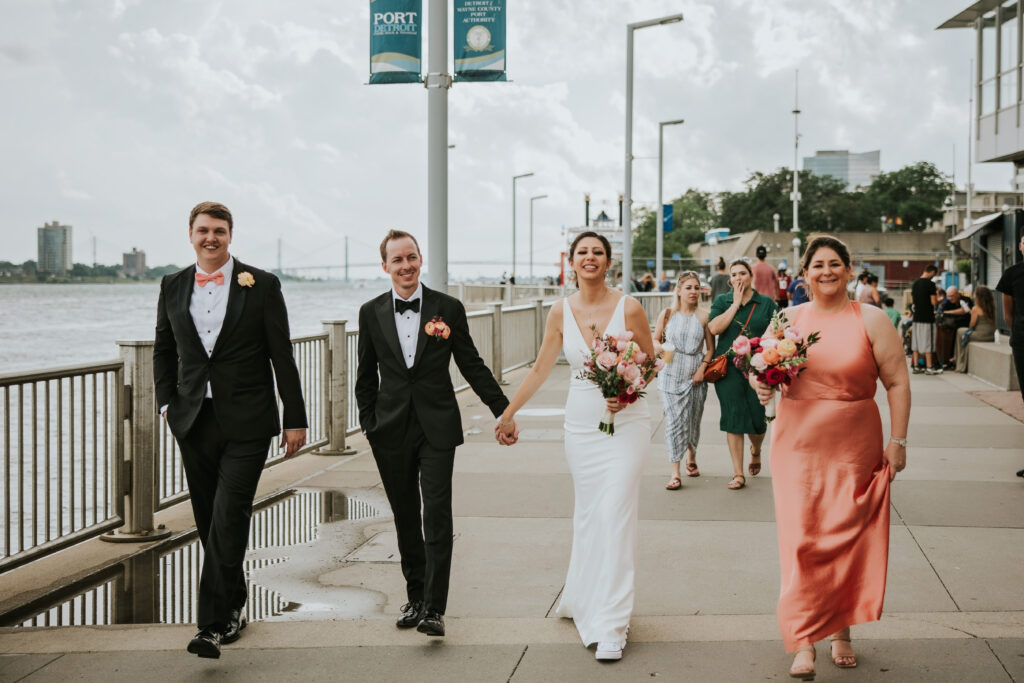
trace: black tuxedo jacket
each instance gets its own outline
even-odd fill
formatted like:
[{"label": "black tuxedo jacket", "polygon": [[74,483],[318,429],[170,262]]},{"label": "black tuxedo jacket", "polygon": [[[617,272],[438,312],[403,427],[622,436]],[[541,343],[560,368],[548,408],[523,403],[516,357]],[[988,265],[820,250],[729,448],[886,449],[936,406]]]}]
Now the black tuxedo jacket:
[{"label": "black tuxedo jacket", "polygon": [[[181,440],[187,435],[197,417],[210,382],[215,414],[225,436],[233,440],[247,440],[271,437],[281,429],[274,389],[274,378],[284,406],[284,427],[290,429],[306,428],[307,423],[299,376],[292,352],[287,314],[278,277],[244,264],[235,259],[223,325],[211,355],[206,354],[189,310],[194,285],[195,265],[164,277],[161,283],[154,348],[154,370],[157,406],[168,405],[167,420],[174,436]],[[238,274],[249,272],[256,281],[249,288],[238,284]]]},{"label": "black tuxedo jacket", "polygon": [[[477,351],[470,335],[464,306],[459,300],[423,286],[419,332],[413,368],[407,368],[398,338],[391,290],[364,304],[359,312],[358,363],[355,391],[361,425],[372,445],[396,448],[401,442],[407,423],[410,405],[414,409],[428,442],[436,449],[452,449],[463,443],[462,423],[449,370],[452,357],[472,388],[497,418],[510,403]],[[452,329],[448,339],[428,336],[423,328],[434,316],[438,316]]]}]

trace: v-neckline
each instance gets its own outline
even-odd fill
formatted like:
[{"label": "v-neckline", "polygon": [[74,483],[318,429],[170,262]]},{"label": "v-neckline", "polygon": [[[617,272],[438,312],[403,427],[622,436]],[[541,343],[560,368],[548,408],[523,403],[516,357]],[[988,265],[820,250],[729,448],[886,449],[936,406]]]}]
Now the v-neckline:
[{"label": "v-neckline", "polygon": [[[569,297],[566,297],[565,302],[573,319],[573,322],[581,338],[585,343],[588,349],[592,345],[593,341],[600,337],[595,337],[588,342],[587,336],[579,326],[578,319],[569,301]],[[603,328],[603,332],[598,336],[603,337],[608,334],[608,329],[612,323],[618,311],[619,306],[625,298],[625,295],[622,295],[617,302],[612,314]]]}]

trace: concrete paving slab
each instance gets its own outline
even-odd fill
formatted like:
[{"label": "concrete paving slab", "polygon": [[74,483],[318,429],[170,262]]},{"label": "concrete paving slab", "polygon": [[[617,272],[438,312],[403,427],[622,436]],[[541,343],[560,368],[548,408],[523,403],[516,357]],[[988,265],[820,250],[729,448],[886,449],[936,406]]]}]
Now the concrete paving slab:
[{"label": "concrete paving slab", "polygon": [[[707,520],[730,521],[774,522],[774,509],[770,479],[760,475],[756,477],[747,477],[747,487],[736,492],[725,487],[731,479],[731,474],[719,476],[682,477],[683,487],[675,491],[668,491],[664,487],[668,479],[667,473],[663,475],[644,476],[641,487],[639,515],[641,519],[687,521],[702,521]],[[716,542],[725,542],[724,538]]]},{"label": "concrete paving slab", "polygon": [[239,651],[225,648],[219,660],[206,660],[176,652],[157,652],[141,657],[134,653],[120,654],[77,653],[66,655],[23,680],[32,682],[75,681],[104,683],[112,680],[135,681],[141,680],[184,681],[208,680],[255,681],[386,681],[410,680],[449,683],[453,681],[506,682],[524,651],[524,646],[447,646],[439,641],[397,649],[386,647],[338,647],[317,649],[312,657],[309,650],[259,650]]},{"label": "concrete paving slab", "polygon": [[997,529],[914,526],[910,529],[960,610],[975,611],[1012,611],[1024,609],[1024,593],[1021,589],[1022,569],[1024,565],[1024,529]]},{"label": "concrete paving slab", "polygon": [[501,517],[564,518],[571,517],[573,508],[573,486],[571,476],[567,474],[519,474],[500,476],[492,474],[456,473],[453,478],[453,512],[456,517]]},{"label": "concrete paving slab", "polygon": [[41,654],[13,655],[0,655],[0,683],[12,683],[21,680],[56,660],[63,655],[55,654]]},{"label": "concrete paving slab", "polygon": [[1024,486],[1008,471],[1005,482],[945,481],[913,481],[896,479],[893,488],[893,503],[903,521],[909,525],[924,525],[946,527],[990,527],[1024,529]]},{"label": "concrete paving slab", "polygon": [[1018,448],[973,448],[969,447],[957,448],[915,448],[908,453],[908,463],[906,469],[899,474],[898,481],[936,481],[957,482],[966,481],[989,482],[1007,482],[1014,479],[1014,473],[1024,465],[1024,455]]},{"label": "concrete paving slab", "polygon": [[1013,681],[1024,681],[1024,639],[991,639],[987,641],[990,647]]},{"label": "concrete paving slab", "polygon": [[926,612],[934,613],[946,611],[955,612],[958,608],[920,546],[906,526],[890,526],[890,540],[889,561],[884,609],[884,615]]},{"label": "concrete paving slab", "polygon": [[1015,424],[996,427],[986,425],[982,426],[964,423],[930,424],[918,419],[917,414],[912,414],[907,437],[911,449],[918,447],[955,447],[954,445],[970,447],[984,447],[1006,449],[1017,449],[1020,453],[1024,442],[1024,424],[1014,421]]}]

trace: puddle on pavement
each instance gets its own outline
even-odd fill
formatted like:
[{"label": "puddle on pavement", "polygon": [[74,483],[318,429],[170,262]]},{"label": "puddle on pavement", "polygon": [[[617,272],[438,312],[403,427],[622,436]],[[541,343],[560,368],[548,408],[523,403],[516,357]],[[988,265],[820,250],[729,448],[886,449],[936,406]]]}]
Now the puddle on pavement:
[{"label": "puddle on pavement", "polygon": [[[254,511],[245,563],[249,596],[246,608],[249,621],[283,618],[305,612],[329,614],[335,609],[353,608],[353,594],[373,592],[335,586],[336,600],[308,599],[310,591],[302,586],[316,583],[316,572],[337,568],[339,549],[342,557],[364,540],[361,527],[389,513],[382,493],[378,502],[373,491],[349,491],[302,489],[291,491]],[[201,563],[204,554],[197,538],[168,545],[164,543],[126,560],[107,566],[30,606],[0,616],[1,626],[32,627],[156,623],[169,624],[194,623]],[[365,596],[357,601],[359,609],[366,609],[375,599]],[[292,564],[307,571],[305,581],[291,570]],[[333,545],[342,538],[351,545],[347,550]],[[274,580],[287,575],[293,580]]]}]

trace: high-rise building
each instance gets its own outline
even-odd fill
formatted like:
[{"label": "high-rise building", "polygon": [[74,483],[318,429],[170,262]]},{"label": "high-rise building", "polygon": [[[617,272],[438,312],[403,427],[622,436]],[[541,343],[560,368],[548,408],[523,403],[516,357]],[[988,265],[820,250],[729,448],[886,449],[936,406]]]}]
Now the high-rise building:
[{"label": "high-rise building", "polygon": [[64,275],[72,268],[72,225],[62,225],[57,221],[52,221],[37,229],[37,272]]},{"label": "high-rise building", "polygon": [[131,252],[123,253],[123,271],[126,276],[131,277],[140,277],[146,275],[146,257],[144,251],[138,251],[134,246]]},{"label": "high-rise building", "polygon": [[815,157],[803,157],[804,169],[821,176],[830,176],[845,181],[847,190],[870,185],[874,177],[880,173],[880,150],[862,153],[851,153],[847,150],[823,150],[816,152]]}]

